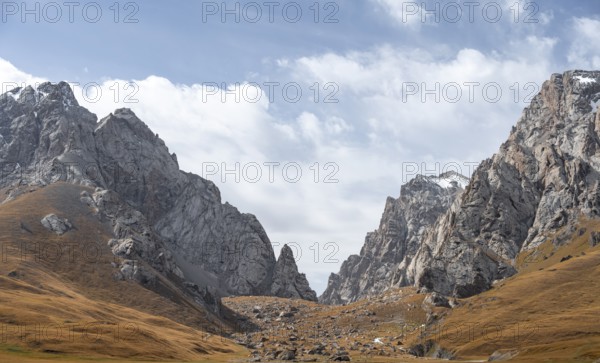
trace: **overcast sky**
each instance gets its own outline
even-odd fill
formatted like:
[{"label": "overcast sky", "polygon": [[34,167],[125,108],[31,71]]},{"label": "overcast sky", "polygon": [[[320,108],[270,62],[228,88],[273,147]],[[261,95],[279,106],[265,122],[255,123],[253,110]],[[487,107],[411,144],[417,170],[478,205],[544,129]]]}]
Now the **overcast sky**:
[{"label": "overcast sky", "polygon": [[224,200],[259,218],[274,244],[277,255],[282,244],[290,242],[312,287],[320,294],[326,286],[327,279],[349,255],[359,253],[366,233],[377,228],[387,196],[398,197],[400,186],[416,173],[433,174],[452,169],[468,175],[476,164],[493,154],[505,139],[532,95],[551,74],[571,69],[600,69],[600,4],[597,0],[528,2],[512,0],[472,2],[376,0],[321,1],[217,2],[198,1],[88,2],[2,2],[0,29],[0,80],[5,90],[15,83],[43,80],[72,82],[79,102],[102,118],[118,107],[129,107],[156,132],[178,156],[181,168],[212,179],[220,188]]}]

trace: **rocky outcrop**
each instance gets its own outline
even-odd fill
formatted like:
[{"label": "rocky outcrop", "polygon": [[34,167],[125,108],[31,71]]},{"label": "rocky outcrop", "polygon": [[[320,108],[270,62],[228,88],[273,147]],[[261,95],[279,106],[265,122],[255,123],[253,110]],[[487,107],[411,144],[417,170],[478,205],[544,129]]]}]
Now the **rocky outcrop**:
[{"label": "rocky outcrop", "polygon": [[[115,254],[127,260],[132,256],[140,258],[162,273],[184,279],[201,290],[210,286],[225,295],[271,295],[276,262],[270,241],[260,223],[253,215],[241,213],[229,203],[222,203],[219,190],[213,183],[196,175],[180,171],[176,156],[170,152],[162,140],[155,134],[129,109],[119,109],[98,122],[97,117],[78,104],[68,84],[63,82],[57,84],[45,83],[36,88],[18,88],[0,96],[0,188],[12,199],[21,185],[41,186],[60,181],[100,188],[92,195],[82,195],[80,199],[114,224],[114,239],[109,242]],[[287,274],[293,281],[286,282],[282,276],[277,277],[278,285],[284,282],[291,287],[303,278]]]},{"label": "rocky outcrop", "polygon": [[115,277],[119,279],[149,280],[146,276],[152,274],[145,272],[141,266],[135,264],[135,274],[123,273],[124,266],[133,265],[131,261],[140,260],[147,262],[153,269],[167,276],[171,275],[182,279],[186,278],[178,266],[171,252],[163,245],[160,236],[156,234],[143,214],[123,201],[117,192],[96,188],[95,193],[81,192],[80,201],[90,206],[101,219],[110,221],[113,231],[114,238],[107,242],[114,255],[122,259],[118,267],[123,272]]},{"label": "rocky outcrop", "polygon": [[133,207],[142,212],[172,252],[186,275],[204,275],[190,279],[199,285],[214,284],[226,294],[245,295],[264,295],[269,293],[275,262],[275,258],[270,241],[262,227],[253,215],[243,214],[228,203],[222,204],[219,190],[214,184],[195,175],[181,172],[176,161],[163,142],[129,110],[121,109],[101,120],[95,130],[95,137],[101,174],[105,183],[103,187],[115,191]]},{"label": "rocky outcrop", "polygon": [[[552,76],[527,108],[498,153],[480,165],[465,192],[425,236],[417,254],[408,270],[409,277],[417,286],[447,295],[468,296],[490,289],[492,281],[510,276],[516,272],[513,266],[515,258],[520,251],[536,248],[552,234],[564,227],[570,229],[582,215],[591,218],[600,216],[600,118],[597,108],[600,97],[600,72],[572,71]],[[558,238],[554,243],[565,243],[566,239]]]},{"label": "rocky outcrop", "polygon": [[563,74],[554,74],[526,109],[497,154],[480,164],[463,193],[453,193],[454,197],[438,201],[438,194],[420,186],[415,190],[417,198],[402,200],[402,196],[411,192],[419,178],[403,187],[400,200],[388,199],[379,230],[368,235],[360,256],[352,256],[343,264],[339,274],[332,274],[327,289],[320,299],[327,303],[344,303],[380,292],[391,286],[413,284],[423,291],[434,291],[443,295],[467,297],[489,289],[494,280],[506,278],[516,273],[515,260],[519,252],[534,249],[552,236],[555,244],[566,243],[579,217],[600,218],[600,114],[597,110],[600,99],[600,71],[570,71]]},{"label": "rocky outcrop", "polygon": [[394,286],[401,286],[409,284],[405,272],[420,246],[424,231],[430,226],[446,211],[468,182],[467,178],[454,172],[449,172],[438,176],[418,176],[401,187],[400,197],[396,199],[388,197],[379,228],[375,231],[367,234],[364,245],[359,255],[352,255],[343,263],[339,273],[330,276],[327,288],[320,298],[321,302],[332,304],[341,304],[355,301],[361,298],[376,295]]},{"label": "rocky outcrop", "polygon": [[275,276],[271,287],[271,294],[274,296],[297,299],[301,299],[313,301],[317,301],[317,295],[310,287],[305,275],[299,273],[292,250],[288,245],[284,245],[276,264],[274,276]]},{"label": "rocky outcrop", "polygon": [[66,219],[62,219],[58,217],[54,214],[48,214],[41,220],[41,224],[47,229],[54,232],[58,235],[62,235],[72,229],[73,229],[73,225]]}]

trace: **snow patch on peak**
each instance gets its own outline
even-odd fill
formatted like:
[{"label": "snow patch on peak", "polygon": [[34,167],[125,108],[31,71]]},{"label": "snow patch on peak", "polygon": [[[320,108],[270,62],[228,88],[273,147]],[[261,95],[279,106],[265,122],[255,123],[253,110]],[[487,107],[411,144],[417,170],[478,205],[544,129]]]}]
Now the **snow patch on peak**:
[{"label": "snow patch on peak", "polygon": [[469,182],[469,178],[466,177],[453,171],[449,171],[438,176],[429,176],[428,179],[432,182],[436,183],[436,184],[445,189],[452,187],[459,187],[463,189],[467,186]]},{"label": "snow patch on peak", "polygon": [[24,88],[18,87],[12,90],[7,92],[7,96],[8,95],[14,99],[15,101],[18,100]]},{"label": "snow patch on peak", "polygon": [[596,80],[596,79],[584,76],[574,76],[574,80],[575,79],[581,83],[584,84],[589,84],[598,82]]}]

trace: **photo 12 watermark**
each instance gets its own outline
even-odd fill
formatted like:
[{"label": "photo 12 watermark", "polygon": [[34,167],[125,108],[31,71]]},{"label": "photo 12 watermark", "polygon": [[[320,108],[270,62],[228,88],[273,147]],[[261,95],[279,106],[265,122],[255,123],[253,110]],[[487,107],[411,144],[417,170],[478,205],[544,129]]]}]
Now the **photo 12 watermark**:
[{"label": "photo 12 watermark", "polygon": [[[82,262],[87,264],[119,262],[120,258],[116,256],[106,247],[107,243],[91,241],[81,242],[53,242],[49,241],[41,242],[24,241],[22,242],[4,242],[0,243],[0,263],[6,263],[10,260],[18,260],[21,262],[30,262],[56,264],[73,264]],[[32,233],[31,227],[21,221],[20,228],[25,232]]]},{"label": "photo 12 watermark", "polygon": [[338,84],[334,82],[324,82],[326,83],[315,82],[308,86],[303,86],[297,82],[285,82],[270,81],[261,83],[253,82],[227,84],[223,82],[204,82],[202,85],[202,102],[207,103],[213,101],[224,103],[231,102],[257,103],[267,98],[269,103],[282,102],[294,104],[308,98],[314,103],[331,104],[336,104],[340,102],[338,98],[340,88]]},{"label": "photo 12 watermark", "polygon": [[437,177],[445,175],[450,178],[449,174],[454,174],[454,173],[469,179],[481,162],[466,161],[464,162],[449,162],[445,163],[437,162],[402,162],[402,184],[406,183],[413,179],[419,175],[426,176],[432,176]]},{"label": "photo 12 watermark", "polygon": [[4,344],[11,342],[19,342],[31,344],[40,344],[44,342],[50,342],[57,343],[61,342],[99,343],[103,343],[107,344],[133,340],[140,336],[141,332],[137,323],[131,322],[122,322],[92,321],[90,322],[58,323],[54,324],[8,324],[4,323],[0,324],[0,342]]},{"label": "photo 12 watermark", "polygon": [[[94,162],[81,163],[79,162],[55,162],[52,164],[39,163],[33,166],[28,170],[34,179],[52,183],[63,181],[64,182],[83,180],[90,182],[110,181],[112,185],[123,184],[132,184],[137,182],[137,176],[139,173],[139,167],[134,161],[116,161],[99,164]],[[10,179],[20,178],[24,175],[23,166],[20,162],[5,161],[0,163],[0,181]],[[78,150],[73,140],[70,144],[70,151]],[[119,145],[116,141],[113,145]]]},{"label": "photo 12 watermark", "polygon": [[509,18],[513,23],[536,24],[540,22],[537,16],[539,14],[540,8],[536,2],[522,2],[516,1],[507,8],[498,2],[481,2],[471,1],[457,2],[453,1],[445,2],[440,1],[432,2],[424,2],[404,1],[398,0],[401,5],[401,21],[405,24],[416,23],[429,24],[452,23],[467,22],[472,24],[478,22],[493,23],[497,23],[504,18]]},{"label": "photo 12 watermark", "polygon": [[310,2],[278,1],[256,2],[222,1],[216,2],[202,1],[202,23],[220,22],[221,23],[247,23],[251,24],[260,23],[297,23],[305,19],[315,23],[332,24],[336,24],[340,22],[338,15],[340,11],[339,3],[333,1],[325,2]]},{"label": "photo 12 watermark", "polygon": [[[116,104],[136,104],[140,102],[137,97],[140,90],[139,86],[136,82],[130,81],[112,81],[111,83],[102,85],[96,82],[89,82],[85,83],[75,82],[67,82],[71,88],[74,96],[88,103],[98,103],[105,99],[113,102]],[[0,94],[11,94],[15,100],[19,98],[23,90],[29,86],[36,90],[45,82],[25,83],[27,82],[2,82],[0,85]]]},{"label": "photo 12 watermark", "polygon": [[493,103],[498,103],[504,98],[508,98],[515,103],[530,103],[535,95],[541,90],[541,86],[534,82],[530,82],[522,83],[518,82],[508,85],[502,85],[496,82],[486,82],[484,83],[475,81],[455,82],[403,82],[401,86],[402,92],[402,103],[414,102],[427,103],[457,103],[463,101],[470,103],[480,102]]},{"label": "photo 12 watermark", "polygon": [[303,256],[311,256],[312,263],[318,264],[322,263],[329,264],[335,264],[341,262],[336,257],[340,251],[340,246],[338,242],[320,242],[318,241],[305,243],[291,242],[282,243],[274,240],[271,244],[275,248],[286,245],[293,251],[294,258],[297,263],[301,261]]},{"label": "photo 12 watermark", "polygon": [[[264,244],[261,240],[249,241],[242,243],[229,244],[222,240],[216,239],[202,242],[200,250],[199,261],[203,263],[220,265],[223,270],[234,271],[238,269],[241,261],[253,263],[262,263],[264,257],[263,252],[265,248]],[[316,264],[335,264],[339,263],[338,254],[340,251],[340,246],[338,242],[319,242],[319,241],[303,243],[294,241],[286,242],[272,241],[270,245],[274,248],[282,247],[286,245],[291,249],[296,263],[300,262],[304,255]]]},{"label": "photo 12 watermark", "polygon": [[48,23],[52,24],[61,22],[74,23],[80,22],[89,23],[97,23],[105,19],[115,23],[135,24],[140,22],[138,16],[140,12],[140,7],[138,2],[79,2],[75,1],[55,2],[48,2],[2,1],[0,5],[1,16],[0,16],[2,23],[18,22],[25,23]]},{"label": "photo 12 watermark", "polygon": [[276,182],[282,181],[286,183],[296,184],[304,179],[308,179],[317,184],[321,183],[326,184],[336,184],[340,182],[336,177],[340,170],[339,164],[332,162],[326,162],[322,163],[318,162],[311,163],[287,162],[279,162],[271,161],[269,162],[250,162],[244,163],[236,162],[232,163],[220,162],[206,162],[202,163],[202,171],[201,176],[206,179],[218,180],[223,183],[246,183],[255,184],[261,182],[267,182],[272,184]]},{"label": "photo 12 watermark", "polygon": [[403,324],[402,329],[404,335],[412,334],[418,331],[420,337],[442,344],[455,344],[459,342],[470,342],[481,339],[490,342],[509,341],[515,343],[523,342],[529,340],[533,340],[538,337],[540,329],[538,325],[532,323],[518,322],[502,324],[494,323],[468,322],[459,322],[461,323],[449,324],[440,323],[430,324]]}]

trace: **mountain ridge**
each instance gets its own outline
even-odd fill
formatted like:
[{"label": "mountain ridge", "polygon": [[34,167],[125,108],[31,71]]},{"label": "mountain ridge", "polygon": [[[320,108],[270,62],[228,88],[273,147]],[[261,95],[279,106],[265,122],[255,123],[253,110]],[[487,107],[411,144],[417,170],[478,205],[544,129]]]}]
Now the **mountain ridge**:
[{"label": "mountain ridge", "polygon": [[[536,248],[558,229],[566,228],[563,234],[555,239],[556,244],[566,243],[580,215],[591,217],[600,217],[600,115],[597,111],[597,105],[600,100],[600,71],[587,71],[576,70],[552,75],[528,106],[497,153],[479,165],[465,189],[434,218],[423,224],[424,232],[419,235],[418,248],[408,261],[402,256],[386,262],[383,255],[371,260],[368,256],[387,244],[381,237],[376,244],[371,243],[368,235],[360,257],[352,256],[341,266],[340,275],[332,274],[327,290],[320,298],[323,303],[347,303],[363,297],[368,280],[376,278],[385,286],[375,290],[379,293],[392,286],[415,285],[423,290],[461,297],[468,297],[488,290],[494,281],[512,276],[516,273],[515,260],[520,252]],[[400,215],[419,212],[422,203],[403,204],[401,213],[392,214],[388,211],[392,198],[387,203],[377,234],[386,233],[385,220],[405,226],[407,221]],[[416,185],[425,178],[417,176],[402,187]],[[416,188],[416,193],[426,193],[427,187]],[[395,266],[394,273],[389,267],[382,267],[382,263]]]},{"label": "mountain ridge", "polygon": [[[47,82],[36,87],[17,88],[0,96],[0,160],[3,166],[0,187],[6,194],[3,202],[17,198],[28,185],[42,187],[60,181],[97,188],[96,193],[81,196],[85,202],[105,217],[113,219],[115,242],[111,242],[116,249],[132,237],[123,230],[139,229],[130,248],[132,256],[142,256],[161,271],[179,276],[207,275],[193,282],[203,288],[209,288],[217,295],[270,295],[276,261],[269,238],[254,215],[241,213],[229,203],[222,204],[219,190],[213,183],[194,174],[180,171],[176,155],[170,152],[163,140],[129,109],[118,109],[100,120],[93,114],[79,105],[69,85],[65,81],[54,84]],[[201,286],[203,281],[209,281],[219,286]],[[162,246],[156,251],[152,245]],[[313,298],[308,287],[307,296]]]}]

